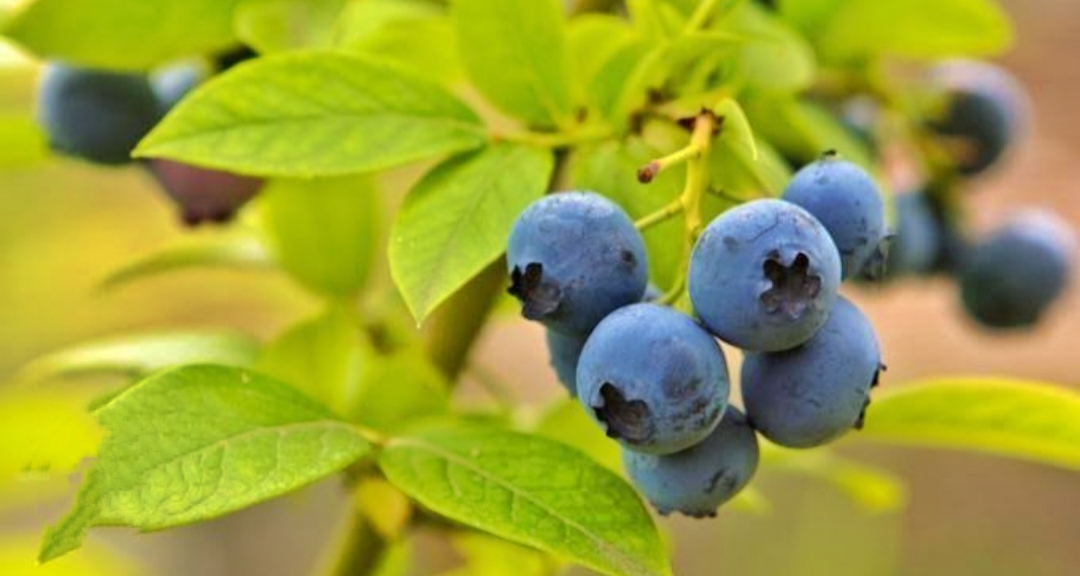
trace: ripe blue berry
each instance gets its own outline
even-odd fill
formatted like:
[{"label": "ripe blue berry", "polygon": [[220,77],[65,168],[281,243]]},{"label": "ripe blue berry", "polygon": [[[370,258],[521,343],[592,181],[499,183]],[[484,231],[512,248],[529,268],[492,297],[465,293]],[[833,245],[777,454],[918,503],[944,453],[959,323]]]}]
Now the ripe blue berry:
[{"label": "ripe blue berry", "polygon": [[930,122],[930,127],[946,139],[945,148],[951,151],[961,173],[967,175],[979,174],[995,164],[1011,147],[1025,129],[1027,121],[1027,98],[1019,82],[1003,69],[988,63],[958,60],[937,66],[932,72],[933,81],[944,94],[944,107]]},{"label": "ripe blue berry", "polygon": [[709,224],[694,248],[690,264],[688,282],[689,294],[695,310],[707,328],[723,340],[746,350],[773,351],[794,348],[811,338],[824,324],[837,294],[841,273],[840,258],[836,247],[821,223],[803,209],[793,204],[777,200],[757,200],[729,210]]},{"label": "ripe blue berry", "polygon": [[876,184],[867,172],[857,165],[840,159],[831,154],[805,167],[794,176],[783,194],[783,199],[800,206],[820,221],[828,231],[841,254],[843,277],[847,278],[859,274],[874,255],[888,234],[881,195]]},{"label": "ripe blue berry", "polygon": [[925,194],[921,192],[909,192],[895,196],[896,221],[897,231],[890,243],[888,261],[888,275],[895,276],[910,274],[925,274],[933,269],[942,249],[942,236],[940,220]]},{"label": "ripe blue berry", "polygon": [[665,515],[675,512],[697,518],[715,516],[718,508],[732,498],[748,484],[756,471],[759,459],[759,449],[756,435],[743,414],[730,405],[720,423],[710,435],[701,442],[683,451],[668,455],[644,454],[628,450],[623,451],[624,466],[633,482],[660,514]]},{"label": "ripe blue berry", "polygon": [[1075,250],[1075,237],[1073,231],[1053,214],[1040,211],[1030,211],[1021,214],[1012,222],[975,247],[968,253],[960,277],[962,299],[968,313],[981,324],[994,328],[1023,328],[1036,324],[1049,307],[1065,291],[1071,272]]},{"label": "ripe blue berry", "polygon": [[580,357],[577,373],[578,399],[609,436],[631,450],[655,454],[668,454],[683,450],[701,441],[713,430],[727,406],[729,382],[725,358],[717,342],[689,317],[673,309],[653,304],[635,304],[618,310],[603,320],[589,337]]},{"label": "ripe blue berry", "polygon": [[189,93],[205,80],[206,73],[200,66],[193,64],[183,64],[170,67],[155,74],[151,78],[151,84],[159,103],[162,114],[167,113]]},{"label": "ripe blue berry", "polygon": [[533,203],[517,218],[509,238],[507,257],[512,284],[509,291],[522,302],[522,315],[529,319],[539,321],[549,328],[566,334],[587,335],[603,318],[616,309],[641,300],[647,285],[647,265],[644,241],[627,214],[613,202],[597,194],[588,192],[569,192],[551,195]]},{"label": "ripe blue berry", "polygon": [[564,334],[548,329],[546,333],[546,341],[550,356],[550,362],[560,383],[565,387],[572,397],[577,397],[576,374],[580,356],[586,342],[587,338],[582,336]]},{"label": "ripe blue berry", "polygon": [[742,391],[748,419],[762,435],[779,445],[794,448],[806,448],[822,445],[839,437],[853,427],[860,428],[870,399],[869,390],[877,384],[879,372],[882,368],[880,349],[873,328],[863,314],[850,302],[840,296],[836,302],[828,321],[819,333],[801,347],[783,352],[746,355],[742,370]]},{"label": "ripe blue berry", "polygon": [[54,150],[100,164],[117,165],[131,162],[131,153],[142,138],[156,124],[161,114],[155,95],[147,78],[141,75],[79,68],[57,63],[48,64],[44,72],[38,95],[38,118],[47,135],[50,145]]}]

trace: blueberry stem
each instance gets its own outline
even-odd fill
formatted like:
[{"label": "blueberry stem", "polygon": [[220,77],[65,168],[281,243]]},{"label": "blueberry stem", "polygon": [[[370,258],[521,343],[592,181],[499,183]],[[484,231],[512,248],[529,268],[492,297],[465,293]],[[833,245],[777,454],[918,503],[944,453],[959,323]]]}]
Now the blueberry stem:
[{"label": "blueberry stem", "polygon": [[693,154],[689,156],[686,162],[686,184],[677,202],[683,207],[684,217],[684,247],[677,280],[673,286],[660,300],[665,304],[672,304],[678,300],[686,289],[686,277],[692,250],[703,228],[702,200],[708,188],[708,170],[707,161],[711,148],[713,138],[718,135],[718,129],[721,125],[721,119],[709,110],[704,110],[696,116],[690,144],[684,150],[694,150]]},{"label": "blueberry stem", "polygon": [[639,219],[635,223],[635,227],[639,230],[643,231],[671,219],[680,214],[686,209],[681,197],[658,210]]}]

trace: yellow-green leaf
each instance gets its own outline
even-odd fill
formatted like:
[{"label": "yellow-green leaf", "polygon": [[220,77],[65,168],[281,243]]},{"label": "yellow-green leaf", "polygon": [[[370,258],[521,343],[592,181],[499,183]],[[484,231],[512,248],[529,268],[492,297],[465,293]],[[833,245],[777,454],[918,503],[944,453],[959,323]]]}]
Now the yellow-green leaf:
[{"label": "yellow-green leaf", "polygon": [[906,445],[937,447],[975,451],[1028,460],[1080,470],[1080,393],[1064,388],[1047,384],[988,378],[957,378],[936,380],[906,386],[878,394],[868,410],[865,429],[855,437]]}]

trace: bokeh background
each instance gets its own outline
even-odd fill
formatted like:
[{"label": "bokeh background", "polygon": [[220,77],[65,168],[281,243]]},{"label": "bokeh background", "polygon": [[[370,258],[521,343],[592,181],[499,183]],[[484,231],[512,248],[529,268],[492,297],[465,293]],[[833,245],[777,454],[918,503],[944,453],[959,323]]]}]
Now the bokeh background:
[{"label": "bokeh background", "polygon": [[[889,470],[908,484],[907,506],[896,511],[869,512],[828,484],[796,476],[765,474],[759,484],[774,504],[767,515],[725,510],[715,522],[665,521],[676,533],[678,574],[803,575],[1071,575],[1080,573],[1080,476],[1049,467],[963,453],[896,449],[855,441],[843,442],[841,451]],[[173,327],[236,327],[263,339],[316,308],[316,302],[285,278],[271,273],[183,272],[103,293],[96,287],[107,272],[187,234],[145,173],[137,169],[110,170],[54,159],[27,167],[0,170],[0,386],[26,361],[47,351],[94,336]],[[1034,100],[1035,126],[1028,142],[1004,169],[978,183],[970,198],[974,227],[985,230],[1023,206],[1036,205],[1056,210],[1080,230],[1080,115],[1074,110],[1080,94],[1080,4],[1072,0],[1010,0],[1004,3],[1017,22],[1020,43],[1002,62],[1026,83]],[[1080,281],[1036,332],[1005,336],[982,333],[960,313],[954,286],[944,280],[909,280],[887,290],[848,289],[876,324],[889,364],[885,387],[940,375],[1005,375],[1080,387],[1077,335],[1080,328]],[[87,548],[112,547],[151,574],[166,576],[294,576],[307,573],[346,518],[347,506],[332,482],[209,524],[146,537],[123,531],[98,531]],[[540,403],[556,398],[561,391],[549,370],[541,330],[508,317],[493,324],[480,342],[477,362],[512,385],[521,398]],[[0,542],[35,537],[67,507],[66,501],[25,505],[17,493],[0,494]],[[0,74],[0,113],[30,107],[34,71]],[[453,558],[434,539],[421,545],[416,573],[425,574]],[[8,569],[0,561],[0,576],[20,576],[37,572]]]}]

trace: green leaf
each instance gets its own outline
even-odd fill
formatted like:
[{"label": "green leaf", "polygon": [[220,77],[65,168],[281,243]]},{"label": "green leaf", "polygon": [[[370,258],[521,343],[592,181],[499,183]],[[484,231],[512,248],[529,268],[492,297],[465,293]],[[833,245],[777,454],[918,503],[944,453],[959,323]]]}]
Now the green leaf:
[{"label": "green leaf", "polygon": [[882,392],[876,396],[868,411],[866,425],[857,438],[915,446],[948,448],[981,452],[1034,461],[1074,469],[1080,469],[1080,394],[1058,386],[1002,379],[958,378],[935,380]]},{"label": "green leaf", "polygon": [[[637,179],[637,169],[663,154],[640,138],[631,138],[624,141],[614,141],[583,149],[576,155],[571,174],[572,186],[577,189],[598,191],[611,198],[626,210],[631,218],[639,219],[665,206],[678,197],[682,190],[683,179],[678,170],[664,171],[648,185],[642,184]],[[648,254],[648,261],[651,278],[661,288],[670,287],[674,281],[682,256],[682,225],[680,219],[675,218],[646,230],[644,235]],[[680,148],[685,143],[672,145],[671,150]]]},{"label": "green leaf", "polygon": [[672,574],[655,525],[632,488],[616,475],[575,450],[557,442],[538,437],[484,427],[444,425],[429,428],[389,441],[378,460],[389,480],[421,504],[439,514],[506,539],[537,548],[605,574],[616,576],[652,576]]},{"label": "green leaf", "polygon": [[331,305],[325,312],[291,327],[268,344],[261,352],[256,368],[260,372],[291,384],[338,413],[345,415],[358,396],[365,367],[375,356],[374,349],[364,336],[349,310],[343,306]]},{"label": "green leaf", "polygon": [[807,87],[815,80],[816,62],[812,47],[793,29],[774,15],[752,2],[744,2],[730,19],[724,23],[722,30],[753,39],[742,44],[739,50],[736,65],[736,77],[750,87],[763,89],[794,92]]},{"label": "green leaf", "polygon": [[547,188],[554,163],[551,151],[515,144],[498,144],[477,152],[449,160],[428,173],[409,194],[394,224],[389,249],[390,267],[394,280],[414,317],[420,323],[441,303],[502,254],[514,220],[531,202],[540,198]]},{"label": "green leaf", "polygon": [[46,138],[38,124],[28,115],[20,114],[0,114],[0,142],[5,143],[0,149],[0,168],[8,168],[29,166],[40,163],[47,159],[49,154]]},{"label": "green leaf", "polygon": [[362,56],[330,52],[304,52],[271,56],[246,63],[205,84],[181,102],[141,143],[134,154],[143,157],[167,157],[193,164],[253,175],[306,177],[338,175],[379,170],[476,148],[487,140],[477,117],[443,88],[401,67]]},{"label": "green leaf", "polygon": [[753,150],[757,152],[757,159],[752,157],[748,146],[729,136],[725,133],[714,142],[714,148],[710,154],[708,166],[710,175],[710,182],[713,189],[725,199],[735,203],[765,197],[779,197],[791,178],[792,172],[784,158],[768,143],[751,135],[755,142]]},{"label": "green leaf", "polygon": [[421,351],[403,351],[390,355],[379,356],[365,373],[363,384],[356,400],[347,413],[358,423],[372,429],[385,432],[395,432],[412,421],[446,414],[450,408],[450,385],[442,374]]},{"label": "green leaf", "polygon": [[633,30],[625,20],[614,15],[590,13],[573,18],[567,25],[567,40],[573,89],[575,90],[575,99],[579,102],[588,102],[587,89],[590,82],[617,53],[634,40]]},{"label": "green leaf", "polygon": [[125,0],[37,0],[23,4],[0,31],[44,59],[59,59],[90,66],[109,68],[147,69],[163,62],[227,47],[235,41],[233,33],[233,13],[238,0]]},{"label": "green leaf", "polygon": [[885,54],[921,58],[933,58],[963,56],[991,56],[1001,54],[1013,44],[1014,32],[1006,12],[994,0],[848,0],[839,3],[829,25],[820,36],[819,47],[825,57],[832,60],[841,60]]},{"label": "green leaf", "polygon": [[869,170],[876,171],[877,167],[872,155],[863,142],[820,105],[788,96],[766,95],[762,93],[756,93],[743,100],[751,123],[761,136],[770,142],[786,156],[801,164],[812,162],[825,152],[831,150]]},{"label": "green leaf", "polygon": [[242,367],[253,366],[260,344],[249,336],[229,330],[189,330],[119,336],[99,339],[56,351],[31,362],[20,371],[18,379],[32,382],[54,379],[116,374],[139,378],[162,368],[193,363],[211,363]]},{"label": "green leaf", "polygon": [[265,270],[273,267],[273,260],[261,240],[249,234],[228,234],[224,235],[203,236],[177,244],[168,246],[142,257],[111,273],[102,282],[101,289],[114,289],[136,281],[186,269],[208,267],[243,270]]},{"label": "green leaf", "polygon": [[[638,102],[648,96],[638,89],[631,92],[629,88],[636,72],[643,62],[656,48],[645,40],[639,39],[622,45],[598,70],[588,85],[588,99],[589,105],[599,111],[604,117],[613,122],[625,123],[626,119],[617,113],[624,99],[624,94],[633,94],[637,100],[626,97],[626,101]],[[634,86],[638,85],[641,81],[635,81]]]},{"label": "green leaf", "polygon": [[272,180],[262,193],[260,208],[267,240],[275,259],[286,272],[309,289],[332,296],[349,297],[359,292],[366,284],[375,255],[379,237],[379,219],[378,196],[373,177],[362,175],[308,180],[292,179]]},{"label": "green leaf", "polygon": [[212,518],[288,493],[336,472],[371,453],[371,445],[351,426],[336,419],[330,411],[285,384],[248,371],[209,365],[192,365],[159,373],[130,388],[96,413],[101,423],[109,432],[68,516],[47,532],[40,553],[41,562],[51,560],[78,548],[92,526],[128,526],[144,530],[158,530]]},{"label": "green leaf", "polygon": [[451,6],[461,58],[473,84],[498,108],[530,124],[563,126],[571,123],[574,114],[569,83],[570,76],[561,1],[557,0],[455,0]]},{"label": "green leaf", "polygon": [[375,56],[407,67],[426,77],[440,80],[444,83],[455,82],[464,75],[457,49],[457,41],[453,24],[445,10],[440,10],[433,4],[420,1],[380,0],[349,3],[338,22],[335,44],[345,50]]},{"label": "green leaf", "polygon": [[334,27],[339,15],[346,4],[346,0],[259,0],[242,3],[236,10],[236,28],[238,38],[261,54],[267,54],[305,48],[326,48],[332,45],[335,31]]}]

